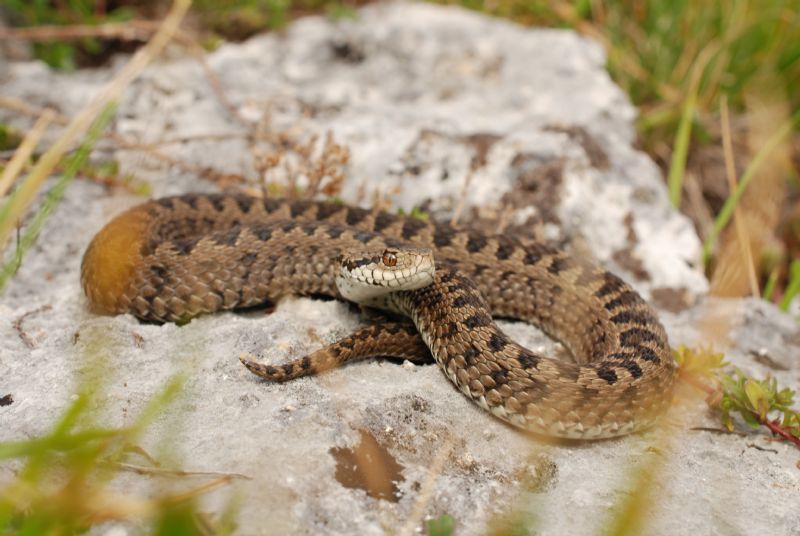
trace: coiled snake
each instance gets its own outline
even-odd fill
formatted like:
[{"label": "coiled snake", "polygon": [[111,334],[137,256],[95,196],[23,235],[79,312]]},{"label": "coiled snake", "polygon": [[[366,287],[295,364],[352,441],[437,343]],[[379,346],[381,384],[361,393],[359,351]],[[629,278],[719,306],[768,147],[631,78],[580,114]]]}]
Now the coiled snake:
[{"label": "coiled snake", "polygon": [[[256,305],[290,295],[325,295],[342,298],[336,282],[342,256],[361,251],[402,253],[408,245],[433,249],[437,271],[430,286],[394,293],[385,305],[410,316],[418,329],[399,321],[367,327],[322,350],[282,366],[269,366],[243,360],[250,370],[277,382],[317,372],[353,359],[383,355],[418,358],[429,350],[449,379],[470,399],[510,424],[544,435],[583,439],[614,437],[650,426],[671,401],[675,370],[665,331],[648,305],[622,279],[585,261],[542,244],[523,245],[510,236],[488,236],[477,231],[334,203],[255,198],[242,195],[194,194],[149,201],[117,216],[96,235],[83,257],[81,283],[94,311],[113,314],[130,313],[150,321],[183,321],[204,313]],[[575,363],[538,355],[514,343],[495,324],[491,315],[529,321],[563,343],[573,355]],[[352,269],[376,259],[344,260]]]}]

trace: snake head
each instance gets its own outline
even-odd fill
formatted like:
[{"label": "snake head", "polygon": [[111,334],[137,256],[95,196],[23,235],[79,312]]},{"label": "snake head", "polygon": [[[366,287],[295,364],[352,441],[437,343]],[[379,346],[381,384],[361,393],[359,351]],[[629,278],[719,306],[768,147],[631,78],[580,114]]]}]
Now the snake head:
[{"label": "snake head", "polygon": [[338,257],[339,269],[336,278],[337,287],[344,298],[359,303],[368,305],[371,299],[394,292],[415,290],[430,285],[433,281],[435,273],[435,266],[432,249],[406,246],[358,252],[348,252]]}]

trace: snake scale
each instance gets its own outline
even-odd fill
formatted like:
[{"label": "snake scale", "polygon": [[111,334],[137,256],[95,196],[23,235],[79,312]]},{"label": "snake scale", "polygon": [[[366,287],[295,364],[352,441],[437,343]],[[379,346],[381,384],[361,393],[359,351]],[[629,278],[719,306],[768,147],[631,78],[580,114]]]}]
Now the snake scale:
[{"label": "snake scale", "polygon": [[[664,329],[647,303],[618,277],[582,259],[542,244],[524,245],[509,235],[490,236],[474,230],[335,203],[216,194],[193,194],[148,201],[117,216],[95,236],[83,257],[81,283],[94,311],[109,314],[130,313],[150,321],[183,321],[204,313],[256,305],[291,295],[324,295],[340,297],[335,281],[338,268],[334,259],[352,250],[376,250],[414,245],[433,249],[437,269],[433,285],[400,293],[398,299],[407,305],[417,329],[399,322],[369,326],[318,352],[279,367],[244,361],[254,373],[279,381],[314,373],[340,363],[370,355],[391,355],[414,358],[428,349],[449,379],[468,397],[498,417],[514,425],[543,435],[581,439],[614,437],[649,427],[670,403],[676,371]],[[536,325],[569,348],[575,362],[541,356],[516,344],[497,327],[491,316],[520,319]]]}]

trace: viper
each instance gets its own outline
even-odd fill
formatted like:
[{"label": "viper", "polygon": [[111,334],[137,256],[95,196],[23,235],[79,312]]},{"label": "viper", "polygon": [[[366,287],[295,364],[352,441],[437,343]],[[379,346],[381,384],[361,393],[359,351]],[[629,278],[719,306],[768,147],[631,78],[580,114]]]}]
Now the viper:
[{"label": "viper", "polygon": [[[182,322],[201,314],[277,301],[288,295],[326,295],[341,299],[354,297],[340,288],[342,269],[352,272],[369,265],[382,270],[416,248],[429,248],[436,265],[428,283],[417,288],[392,288],[385,298],[364,300],[410,316],[416,329],[400,321],[371,326],[311,355],[277,367],[244,360],[250,370],[277,382],[314,373],[357,358],[381,355],[414,357],[428,350],[450,380],[470,399],[510,424],[544,435],[580,439],[616,437],[651,426],[670,403],[676,370],[666,334],[651,307],[622,279],[586,260],[541,243],[525,244],[508,235],[487,235],[476,230],[335,203],[217,194],[191,194],[149,201],[124,212],[109,222],[92,240],[82,261],[81,282],[93,310],[108,314],[131,313],[144,320]],[[571,362],[537,354],[515,343],[496,325],[493,317],[514,318],[535,324],[566,346],[574,358]]]}]

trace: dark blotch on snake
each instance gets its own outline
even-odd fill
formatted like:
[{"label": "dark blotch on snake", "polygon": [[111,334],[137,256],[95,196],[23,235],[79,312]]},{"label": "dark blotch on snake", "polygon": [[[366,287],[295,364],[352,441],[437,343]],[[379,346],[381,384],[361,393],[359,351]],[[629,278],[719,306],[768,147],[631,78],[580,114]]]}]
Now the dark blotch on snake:
[{"label": "dark blotch on snake", "polygon": [[604,308],[609,311],[611,311],[619,307],[635,305],[644,302],[639,295],[632,291],[625,291],[612,300],[604,304]]},{"label": "dark blotch on snake", "polygon": [[427,227],[427,223],[423,221],[416,219],[411,218],[405,221],[403,225],[402,232],[403,238],[407,240],[411,240],[415,238],[419,231]]},{"label": "dark blotch on snake", "polygon": [[537,368],[540,360],[538,356],[527,350],[523,348],[521,348],[517,356],[517,359],[520,363],[523,369],[533,369]]},{"label": "dark blotch on snake", "polygon": [[453,233],[451,229],[442,226],[436,228],[434,232],[433,239],[435,247],[442,248],[448,246],[451,242]]},{"label": "dark blotch on snake", "polygon": [[172,241],[172,245],[176,250],[179,255],[184,256],[189,255],[197,244],[201,239],[201,237],[192,237],[183,239]]},{"label": "dark blotch on snake", "polygon": [[266,241],[270,239],[272,235],[271,229],[265,226],[259,225],[258,226],[254,226],[251,230],[260,241]]},{"label": "dark blotch on snake", "polygon": [[217,195],[213,195],[208,197],[212,205],[218,212],[222,212],[225,208],[225,203],[226,197]]},{"label": "dark blotch on snake", "polygon": [[473,274],[477,277],[481,276],[489,267],[487,265],[481,264],[476,264],[474,267]]},{"label": "dark blotch on snake", "polygon": [[264,208],[267,213],[272,213],[284,206],[284,203],[280,200],[272,198],[266,198],[261,201]]},{"label": "dark blotch on snake", "polygon": [[655,334],[651,331],[639,328],[631,328],[620,334],[620,343],[624,346],[632,346],[637,345],[643,342],[651,342],[656,344],[661,348],[663,348],[663,341]]},{"label": "dark blotch on snake", "polygon": [[495,254],[496,258],[500,260],[505,260],[509,258],[514,252],[517,248],[512,244],[507,242],[501,241],[498,244],[498,248]]},{"label": "dark blotch on snake", "polygon": [[198,210],[198,202],[201,196],[197,194],[187,194],[180,197],[181,200],[187,204],[194,210]]},{"label": "dark blotch on snake", "polygon": [[489,347],[492,351],[499,352],[505,348],[508,343],[507,339],[496,332],[495,334],[492,334],[488,343]]},{"label": "dark blotch on snake", "polygon": [[319,205],[317,213],[317,218],[321,220],[326,220],[330,218],[334,215],[339,213],[346,209],[346,206],[339,204],[330,202],[328,203],[324,203]]},{"label": "dark blotch on snake", "polygon": [[611,318],[611,322],[618,324],[627,323],[633,323],[641,325],[648,325],[655,322],[656,320],[652,315],[646,312],[627,310],[629,311],[624,311],[617,314]]},{"label": "dark blotch on snake", "polygon": [[[458,308],[462,308],[466,306],[472,307],[481,306],[481,301],[479,297],[475,294],[471,293],[467,293],[459,296],[455,298],[452,302],[453,307]],[[455,291],[461,290],[461,286],[456,286],[451,291],[452,286],[447,289],[451,294]]]},{"label": "dark blotch on snake", "polygon": [[618,379],[616,372],[605,364],[597,369],[597,376],[604,380],[610,384],[614,384]]},{"label": "dark blotch on snake", "polygon": [[290,214],[292,218],[297,218],[301,216],[306,212],[307,212],[311,204],[307,201],[303,200],[299,200],[292,203],[290,207]]},{"label": "dark blotch on snake", "polygon": [[533,265],[537,263],[541,260],[541,255],[536,251],[531,248],[527,250],[523,259],[523,263],[527,265]]},{"label": "dark blotch on snake", "polygon": [[334,226],[330,228],[329,232],[329,236],[330,236],[335,239],[340,237],[344,232],[346,228],[344,227],[338,226]]},{"label": "dark blotch on snake", "polygon": [[375,219],[373,228],[376,233],[381,233],[385,229],[393,224],[396,220],[395,216],[385,212],[380,212]]},{"label": "dark blotch on snake", "polygon": [[472,346],[469,346],[464,352],[463,356],[467,365],[471,366],[476,363],[476,358],[479,354],[478,350]]},{"label": "dark blotch on snake", "polygon": [[235,246],[242,228],[236,227],[228,231],[215,235],[215,242],[220,245]]},{"label": "dark blotch on snake", "polygon": [[466,247],[468,251],[472,253],[478,252],[486,246],[487,242],[486,238],[480,235],[474,234],[469,237]]},{"label": "dark blotch on snake", "polygon": [[375,235],[368,231],[358,231],[353,235],[356,240],[365,244],[369,242]]},{"label": "dark blotch on snake", "polygon": [[549,273],[556,275],[562,271],[569,268],[569,263],[566,259],[559,257],[554,257],[547,269]]},{"label": "dark blotch on snake", "polygon": [[634,345],[633,347],[635,351],[643,360],[658,363],[661,361],[658,355],[651,349],[645,346],[638,345]]},{"label": "dark blotch on snake", "polygon": [[604,280],[604,284],[599,290],[595,292],[595,297],[602,298],[610,294],[618,292],[627,285],[618,277],[606,271],[603,276]]},{"label": "dark blotch on snake", "polygon": [[254,203],[254,198],[249,196],[240,195],[235,197],[237,205],[243,213],[247,214],[251,208]]},{"label": "dark blotch on snake", "polygon": [[348,225],[355,226],[362,222],[369,214],[369,212],[361,209],[350,207],[347,212],[346,217],[346,221]]}]

